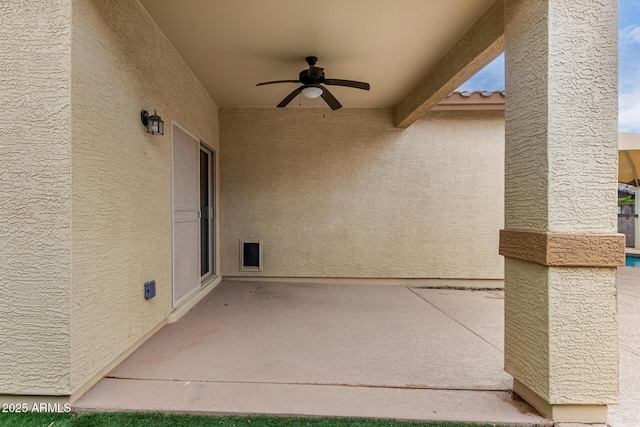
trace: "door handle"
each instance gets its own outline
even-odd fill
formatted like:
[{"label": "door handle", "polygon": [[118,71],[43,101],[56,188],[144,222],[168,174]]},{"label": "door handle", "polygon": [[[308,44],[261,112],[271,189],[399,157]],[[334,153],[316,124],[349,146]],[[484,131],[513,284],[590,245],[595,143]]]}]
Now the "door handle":
[{"label": "door handle", "polygon": [[214,217],[214,211],[213,207],[205,207],[203,212],[204,218],[205,219],[213,219]]}]

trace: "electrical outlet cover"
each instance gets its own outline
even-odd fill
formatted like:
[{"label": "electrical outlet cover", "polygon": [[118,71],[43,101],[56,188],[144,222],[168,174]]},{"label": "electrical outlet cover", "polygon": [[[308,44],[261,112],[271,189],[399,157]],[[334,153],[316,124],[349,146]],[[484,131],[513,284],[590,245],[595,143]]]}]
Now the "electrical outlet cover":
[{"label": "electrical outlet cover", "polygon": [[144,286],[144,289],[145,299],[150,299],[156,296],[156,282],[157,281],[153,280],[152,281],[146,282]]}]

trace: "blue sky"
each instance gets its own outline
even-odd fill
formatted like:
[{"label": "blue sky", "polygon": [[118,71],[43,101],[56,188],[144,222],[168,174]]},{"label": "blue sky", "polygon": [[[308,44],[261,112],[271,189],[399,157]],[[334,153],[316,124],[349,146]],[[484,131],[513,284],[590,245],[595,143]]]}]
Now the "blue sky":
[{"label": "blue sky", "polygon": [[[630,132],[640,133],[640,0],[619,0],[619,131]],[[502,54],[460,87],[459,91],[472,91],[476,90],[491,91],[504,90],[504,54]]]}]

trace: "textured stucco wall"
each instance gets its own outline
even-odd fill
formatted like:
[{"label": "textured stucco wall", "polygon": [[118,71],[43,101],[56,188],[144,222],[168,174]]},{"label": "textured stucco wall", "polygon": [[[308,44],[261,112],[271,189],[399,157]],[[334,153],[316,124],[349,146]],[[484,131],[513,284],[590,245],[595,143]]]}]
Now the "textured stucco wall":
[{"label": "textured stucco wall", "polygon": [[[320,109],[290,108],[283,109],[231,108],[220,110],[221,144],[221,177],[222,275],[234,276],[381,278],[441,278],[494,279],[503,277],[503,262],[498,253],[498,232],[503,224],[503,167],[504,117],[502,112],[435,112],[405,130],[394,129],[391,109],[343,109],[333,112]],[[264,267],[261,273],[239,271],[239,238],[258,238],[264,241]]]},{"label": "textured stucco wall", "polygon": [[[599,32],[593,28],[616,28],[615,2],[594,3],[590,1],[555,0],[548,2],[508,2],[507,19],[511,21],[509,44],[506,114],[506,168],[510,178],[506,180],[505,226],[512,229],[533,229],[543,231],[617,233],[616,197],[617,167],[617,31]],[[514,109],[515,105],[527,107]],[[600,59],[608,54],[606,61]],[[554,71],[547,75],[550,68]]]},{"label": "textured stucco wall", "polygon": [[70,390],[70,315],[71,252],[70,248],[71,194],[71,136],[70,79],[71,11],[70,0],[31,1],[7,0],[0,2],[0,46],[1,56],[0,77],[0,301],[0,394],[67,394]]},{"label": "textured stucco wall", "polygon": [[[515,259],[505,258],[505,265],[505,297],[505,368],[507,372],[517,372],[517,379],[525,384],[541,397],[548,398],[549,394],[549,380],[548,375],[550,363],[549,358],[549,297],[547,267]],[[521,314],[526,306],[526,315]]]},{"label": "textured stucco wall", "polygon": [[617,167],[618,151],[617,114],[618,106],[617,33],[617,2],[596,2],[584,0],[556,0],[549,3],[549,31],[552,37],[549,46],[549,66],[552,70],[547,83],[549,98],[548,132],[549,186],[548,196],[550,213],[548,224],[549,231],[568,232],[617,233]]},{"label": "textured stucco wall", "polygon": [[[549,288],[549,346],[552,351],[550,358],[549,393],[550,403],[556,404],[579,403],[616,403],[618,394],[617,319],[616,268],[549,268],[548,282],[556,285]],[[589,304],[589,310],[585,310],[585,304]]]},{"label": "textured stucco wall", "polygon": [[[519,4],[506,0],[505,5],[505,46],[509,53],[507,72],[506,86],[509,96],[505,102],[505,173],[509,174],[505,182],[505,228],[546,231],[548,226],[548,200],[547,189],[549,168],[546,153],[547,122],[548,116],[546,71],[548,67],[548,39],[544,10],[546,2],[521,2],[539,9],[541,13],[512,6]],[[530,20],[535,20],[529,25],[523,25]],[[533,75],[542,77],[532,79]]]},{"label": "textured stucco wall", "polygon": [[[167,317],[171,310],[172,283],[171,272],[171,121],[175,120],[217,150],[218,146],[217,107],[141,6],[135,0],[73,0],[72,80],[73,227],[72,338],[73,389],[78,388],[151,329]],[[148,135],[140,121],[140,111],[144,108],[152,113],[155,108],[165,122],[165,136]],[[143,283],[152,279],[157,280],[157,296],[147,302],[143,296]]]},{"label": "textured stucco wall", "polygon": [[615,403],[617,394],[618,362],[615,352],[617,344],[616,270],[611,268],[550,268],[524,261],[506,258],[505,274],[508,279],[505,283],[505,369],[532,390],[552,404],[578,404]]},{"label": "textured stucco wall", "polygon": [[[509,95],[506,106],[505,223],[507,230],[525,230],[562,233],[587,233],[603,235],[616,233],[617,132],[616,127],[617,95],[617,17],[616,2],[603,2],[564,0],[534,1],[507,0],[505,4],[506,90]],[[615,268],[571,267],[544,267],[533,263],[507,258],[505,272],[506,305],[505,316],[505,368],[510,374],[551,404],[602,404],[615,402],[617,395],[617,350],[616,283]]]}]

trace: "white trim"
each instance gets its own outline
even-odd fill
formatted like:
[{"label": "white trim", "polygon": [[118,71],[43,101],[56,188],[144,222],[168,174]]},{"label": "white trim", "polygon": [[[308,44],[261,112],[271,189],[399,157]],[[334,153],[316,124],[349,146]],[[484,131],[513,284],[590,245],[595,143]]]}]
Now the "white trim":
[{"label": "white trim", "polygon": [[200,138],[195,135],[182,125],[173,119],[171,120],[172,126],[172,144],[173,142],[173,126],[175,126],[179,128],[184,132],[188,134],[189,136],[198,141],[200,141]]}]

